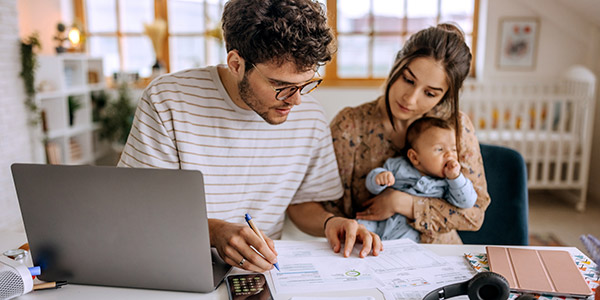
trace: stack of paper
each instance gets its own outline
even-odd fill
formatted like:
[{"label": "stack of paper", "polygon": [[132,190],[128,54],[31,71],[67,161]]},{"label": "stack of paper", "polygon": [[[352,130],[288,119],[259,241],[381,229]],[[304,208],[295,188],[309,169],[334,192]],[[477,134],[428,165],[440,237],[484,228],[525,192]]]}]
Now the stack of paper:
[{"label": "stack of paper", "polygon": [[405,240],[384,241],[384,249],[378,257],[370,256],[363,258],[358,257],[359,248],[355,248],[350,258],[345,258],[340,254],[333,253],[328,242],[310,242],[276,241],[280,271],[271,271],[274,287],[279,294],[290,294],[344,290],[376,288],[380,289],[388,299],[420,299],[432,290],[448,284],[465,281],[471,278],[475,273],[462,257],[450,262],[410,240]]}]

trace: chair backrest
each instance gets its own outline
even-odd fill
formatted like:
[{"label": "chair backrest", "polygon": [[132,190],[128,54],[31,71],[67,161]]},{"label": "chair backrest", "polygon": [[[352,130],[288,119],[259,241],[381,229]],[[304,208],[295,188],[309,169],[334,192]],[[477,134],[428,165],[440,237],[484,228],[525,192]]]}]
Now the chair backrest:
[{"label": "chair backrest", "polygon": [[485,217],[482,227],[477,231],[459,231],[459,235],[465,244],[506,245],[528,245],[528,205],[527,172],[525,163],[520,153],[514,150],[500,146],[480,144],[489,194],[491,198],[491,202],[485,213]]}]

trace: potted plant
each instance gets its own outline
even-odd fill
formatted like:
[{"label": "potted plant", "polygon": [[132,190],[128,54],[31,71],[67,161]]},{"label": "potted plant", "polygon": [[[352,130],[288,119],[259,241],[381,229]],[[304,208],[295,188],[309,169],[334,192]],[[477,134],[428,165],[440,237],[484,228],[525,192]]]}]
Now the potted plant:
[{"label": "potted plant", "polygon": [[113,148],[122,148],[126,142],[132,125],[135,111],[135,107],[131,103],[131,98],[128,85],[125,82],[118,87],[118,96],[115,102],[108,99],[106,107],[102,111],[100,119],[101,124],[100,137],[109,141],[113,144]]},{"label": "potted plant", "polygon": [[20,76],[23,80],[26,95],[25,104],[31,113],[30,117],[30,123],[33,125],[37,124],[41,119],[41,113],[35,100],[36,90],[34,85],[35,83],[35,73],[38,66],[37,55],[36,50],[42,49],[37,32],[35,32],[28,37],[20,42],[21,68]]},{"label": "potted plant", "polygon": [[75,119],[75,112],[81,108],[81,102],[78,100],[76,96],[68,96],[68,101],[69,121],[69,126],[73,126]]},{"label": "potted plant", "polygon": [[101,90],[97,91],[93,91],[90,93],[90,97],[92,102],[92,121],[95,122],[100,122],[101,120],[101,116],[107,104],[109,96],[107,92],[104,90]]}]

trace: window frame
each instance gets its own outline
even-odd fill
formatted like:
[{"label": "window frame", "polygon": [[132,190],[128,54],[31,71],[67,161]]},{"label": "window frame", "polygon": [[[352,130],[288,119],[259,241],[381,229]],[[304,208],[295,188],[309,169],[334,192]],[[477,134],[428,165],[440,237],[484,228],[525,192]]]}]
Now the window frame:
[{"label": "window frame", "polygon": [[[337,55],[334,55],[329,63],[325,65],[325,72],[323,86],[382,86],[386,78],[339,78],[337,70]],[[163,46],[163,57],[160,59],[166,68],[167,72],[170,72],[170,49],[169,45],[171,36],[183,36],[186,34],[171,34],[168,29],[169,25],[167,0],[154,0],[154,15],[155,19],[162,18],[167,22],[167,32]],[[480,0],[474,0],[473,15],[473,27],[471,35],[472,39],[472,60],[471,64],[470,77],[475,77],[475,65],[477,53],[478,30],[479,16],[479,5]],[[115,36],[118,40],[119,62],[121,70],[124,65],[124,56],[122,52],[122,37],[129,36],[144,36],[144,33],[128,33],[120,31],[119,9],[118,0],[113,0],[117,2],[116,8],[117,20],[117,30],[115,34],[109,33],[96,33],[91,36]],[[338,5],[337,0],[326,0],[328,20],[329,25],[332,29],[337,40],[339,34],[337,28],[337,9]],[[88,35],[85,8],[85,0],[73,0],[75,17],[82,23],[83,29]],[[394,35],[398,33],[381,33],[377,34],[372,30],[364,35],[369,37],[371,44],[373,37],[377,36]],[[404,29],[401,33],[402,38],[409,35]],[[440,12],[439,9],[436,18],[436,23],[440,21]],[[438,0],[438,6],[441,5],[441,1],[449,1],[447,0]],[[404,22],[407,20],[405,15]],[[369,60],[373,59],[369,56]],[[368,62],[372,65],[372,61]]]},{"label": "window frame", "polygon": [[[366,87],[373,86],[381,86],[385,83],[385,78],[341,78],[338,76],[337,55],[334,55],[331,61],[325,67],[325,74],[322,86],[362,86]],[[469,77],[476,77],[475,68],[477,49],[477,39],[479,15],[479,0],[474,0],[473,13],[473,26],[471,35],[472,39],[472,45],[471,49],[472,55],[471,67]],[[337,7],[337,0],[326,0],[328,20],[329,25],[332,29],[337,41],[339,34],[337,28],[337,16],[338,12]],[[395,35],[397,33],[385,33],[375,34],[372,28],[371,31],[362,36],[368,36],[372,45],[372,38],[376,36]],[[410,35],[404,29],[401,33],[401,37],[407,37]],[[440,19],[440,11],[438,11],[436,18],[436,23],[439,23]],[[438,0],[438,7],[440,7],[442,1],[449,1],[447,0]],[[405,23],[407,19],[405,15],[404,21]],[[372,56],[367,59],[371,60]],[[371,67],[372,65],[372,61],[370,61]]]},{"label": "window frame", "polygon": [[[111,0],[116,2],[115,11],[117,25],[116,32],[103,32],[90,34],[89,30],[87,28],[87,18],[85,4],[85,0],[73,0],[73,8],[76,21],[81,22],[82,30],[86,35],[86,38],[91,36],[108,37],[116,37],[119,57],[119,66],[122,71],[124,67],[123,42],[123,37],[145,37],[144,33],[125,32],[121,30],[120,17],[119,18],[120,9],[118,4],[119,0]],[[154,4],[154,19],[163,18],[168,22],[166,14],[166,0],[153,0]],[[168,43],[163,43],[163,56],[169,57]],[[170,64],[169,59],[162,58],[161,62],[166,67],[166,71],[170,69]],[[107,75],[111,77],[111,74]]]}]

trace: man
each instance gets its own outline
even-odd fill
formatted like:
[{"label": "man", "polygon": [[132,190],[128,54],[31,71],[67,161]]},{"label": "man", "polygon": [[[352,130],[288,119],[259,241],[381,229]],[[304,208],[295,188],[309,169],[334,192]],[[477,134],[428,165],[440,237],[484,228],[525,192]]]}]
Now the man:
[{"label": "man", "polygon": [[[195,169],[203,171],[204,176],[211,243],[227,263],[247,270],[262,272],[270,269],[277,260],[272,240],[281,236],[285,211],[300,229],[310,234],[327,237],[334,251],[339,252],[344,241],[344,255],[348,257],[356,240],[363,243],[361,258],[372,250],[375,256],[381,249],[380,238],[352,220],[334,217],[317,202],[341,198],[342,191],[329,128],[320,104],[307,94],[319,84],[317,68],[329,60],[334,51],[333,38],[320,4],[309,0],[231,0],[225,5],[222,21],[227,52],[227,65],[191,69],[163,76],[153,81],[144,91],[137,109],[133,126],[118,166],[138,167]],[[257,226],[263,231],[268,246],[244,223],[244,213],[252,215]],[[250,246],[258,250],[264,257],[257,254]]]}]

